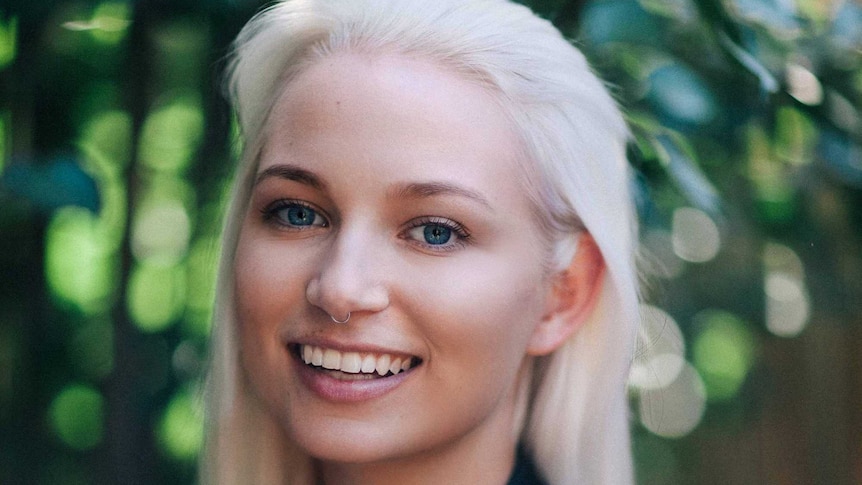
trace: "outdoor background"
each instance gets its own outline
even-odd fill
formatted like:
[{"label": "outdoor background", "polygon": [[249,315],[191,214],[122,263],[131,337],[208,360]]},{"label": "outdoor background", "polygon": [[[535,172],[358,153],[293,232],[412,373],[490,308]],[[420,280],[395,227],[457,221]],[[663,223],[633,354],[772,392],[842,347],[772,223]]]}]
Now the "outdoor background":
[{"label": "outdoor background", "polygon": [[[643,246],[651,255],[643,338],[631,378],[632,423],[640,484],[862,484],[862,119],[862,3],[852,0],[536,0],[528,3],[579,44],[628,112],[634,136],[629,158],[636,169]],[[205,361],[221,213],[235,154],[232,117],[220,92],[220,76],[231,39],[263,2],[256,0],[143,0],[131,1],[1,0],[0,5],[0,484],[193,483],[202,432],[198,391]]]}]

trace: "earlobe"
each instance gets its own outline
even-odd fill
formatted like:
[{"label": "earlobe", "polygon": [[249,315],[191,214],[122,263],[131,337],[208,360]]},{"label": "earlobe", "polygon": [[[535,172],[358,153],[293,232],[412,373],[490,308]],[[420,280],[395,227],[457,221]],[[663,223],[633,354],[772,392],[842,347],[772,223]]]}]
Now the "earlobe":
[{"label": "earlobe", "polygon": [[600,295],[606,268],[601,252],[590,234],[585,232],[578,236],[577,250],[569,265],[552,277],[552,282],[549,290],[547,309],[545,314],[534,330],[527,348],[527,353],[536,356],[549,354],[565,343],[586,321],[593,311]]}]

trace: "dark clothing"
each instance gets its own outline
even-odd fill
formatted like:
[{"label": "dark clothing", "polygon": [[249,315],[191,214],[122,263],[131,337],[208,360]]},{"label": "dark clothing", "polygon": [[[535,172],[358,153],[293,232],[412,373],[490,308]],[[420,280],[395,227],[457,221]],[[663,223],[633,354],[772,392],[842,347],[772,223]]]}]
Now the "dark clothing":
[{"label": "dark clothing", "polygon": [[526,452],[519,446],[517,453],[515,467],[506,485],[547,485],[546,481],[542,479],[532,460]]}]

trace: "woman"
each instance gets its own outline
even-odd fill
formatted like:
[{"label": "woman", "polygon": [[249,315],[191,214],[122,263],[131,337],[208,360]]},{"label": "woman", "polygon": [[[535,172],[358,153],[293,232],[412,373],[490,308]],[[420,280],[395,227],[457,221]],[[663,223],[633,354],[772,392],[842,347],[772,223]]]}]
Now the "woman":
[{"label": "woman", "polygon": [[230,93],[242,129],[243,153],[225,232],[214,335],[213,365],[208,390],[208,437],[201,478],[208,483],[550,483],[629,483],[632,477],[624,388],[638,320],[633,216],[625,157],[626,127],[613,101],[580,54],[551,26],[521,6],[500,0],[298,0],[275,4],[249,22],[237,39],[230,72]]}]

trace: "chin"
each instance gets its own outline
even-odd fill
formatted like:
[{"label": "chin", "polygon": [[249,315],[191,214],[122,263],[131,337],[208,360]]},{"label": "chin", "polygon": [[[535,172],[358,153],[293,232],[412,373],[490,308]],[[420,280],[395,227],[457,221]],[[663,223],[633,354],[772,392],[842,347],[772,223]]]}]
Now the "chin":
[{"label": "chin", "polygon": [[289,435],[296,444],[312,458],[326,462],[359,464],[390,461],[405,457],[415,452],[399,440],[397,434],[383,432],[378,424],[363,423],[329,419],[324,423],[315,423],[315,420],[306,421],[302,424],[292,427]]}]

